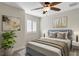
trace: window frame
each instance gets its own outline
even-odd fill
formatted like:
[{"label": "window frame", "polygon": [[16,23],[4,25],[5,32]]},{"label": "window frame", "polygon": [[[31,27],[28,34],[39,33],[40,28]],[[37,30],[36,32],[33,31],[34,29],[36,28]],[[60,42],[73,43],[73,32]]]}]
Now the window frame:
[{"label": "window frame", "polygon": [[[28,29],[28,25],[27,27],[28,23],[27,25],[28,20],[26,20],[26,32],[31,33],[36,33],[37,31],[37,21],[31,20],[30,19],[31,23],[30,27],[32,28],[30,28],[31,30],[32,31],[27,31]],[[34,21],[36,25],[35,26],[35,32],[34,29]]]}]

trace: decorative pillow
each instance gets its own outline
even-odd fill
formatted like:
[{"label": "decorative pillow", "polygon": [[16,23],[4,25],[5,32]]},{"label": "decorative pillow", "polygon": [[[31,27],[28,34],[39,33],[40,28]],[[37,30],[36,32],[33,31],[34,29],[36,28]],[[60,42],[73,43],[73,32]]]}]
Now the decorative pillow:
[{"label": "decorative pillow", "polygon": [[57,38],[63,39],[67,39],[67,32],[58,32],[57,34]]},{"label": "decorative pillow", "polygon": [[57,38],[57,33],[55,32],[51,32],[49,35],[50,38]]}]

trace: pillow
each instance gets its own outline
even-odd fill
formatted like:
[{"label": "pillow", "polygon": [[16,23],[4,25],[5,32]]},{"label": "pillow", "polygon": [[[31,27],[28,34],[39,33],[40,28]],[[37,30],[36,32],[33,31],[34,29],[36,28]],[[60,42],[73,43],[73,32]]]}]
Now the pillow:
[{"label": "pillow", "polygon": [[49,35],[50,38],[57,38],[57,33],[55,32],[51,32]]},{"label": "pillow", "polygon": [[67,39],[67,32],[58,32],[57,34],[57,38],[63,39]]}]

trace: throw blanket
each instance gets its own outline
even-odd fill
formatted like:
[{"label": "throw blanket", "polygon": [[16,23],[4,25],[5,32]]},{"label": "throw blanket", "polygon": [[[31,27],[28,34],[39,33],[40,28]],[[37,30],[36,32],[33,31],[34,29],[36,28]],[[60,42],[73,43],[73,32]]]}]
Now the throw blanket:
[{"label": "throw blanket", "polygon": [[[64,42],[54,40],[44,39],[37,39],[39,40],[35,40],[31,41],[34,42],[46,45],[57,48],[61,50],[61,55],[64,56],[68,56],[69,54],[69,52],[67,44]],[[29,46],[30,45],[26,46],[29,47]]]}]

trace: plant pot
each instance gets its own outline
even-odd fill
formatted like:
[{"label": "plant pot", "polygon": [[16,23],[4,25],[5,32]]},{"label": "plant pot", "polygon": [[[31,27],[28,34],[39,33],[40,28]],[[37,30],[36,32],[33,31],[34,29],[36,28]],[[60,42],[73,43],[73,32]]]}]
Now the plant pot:
[{"label": "plant pot", "polygon": [[3,47],[3,54],[4,52],[3,56],[11,56],[13,52],[12,49],[13,48],[8,48],[4,49]]}]

